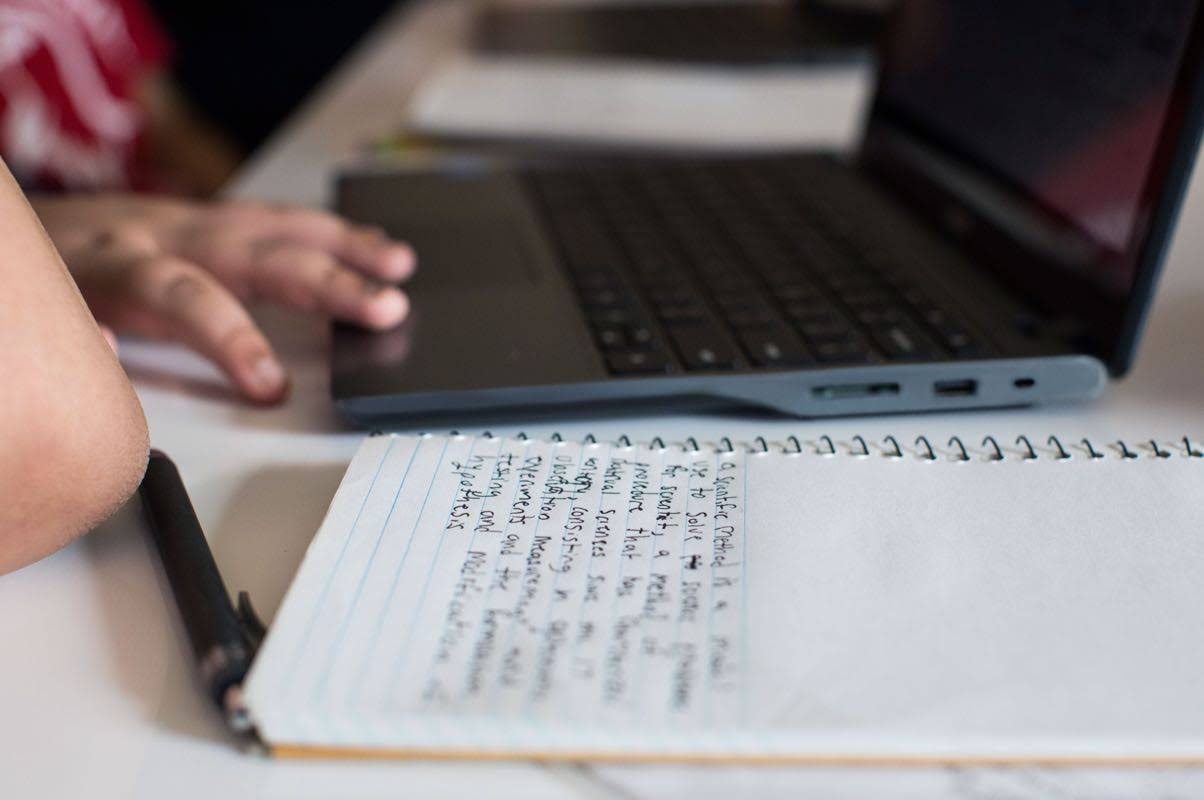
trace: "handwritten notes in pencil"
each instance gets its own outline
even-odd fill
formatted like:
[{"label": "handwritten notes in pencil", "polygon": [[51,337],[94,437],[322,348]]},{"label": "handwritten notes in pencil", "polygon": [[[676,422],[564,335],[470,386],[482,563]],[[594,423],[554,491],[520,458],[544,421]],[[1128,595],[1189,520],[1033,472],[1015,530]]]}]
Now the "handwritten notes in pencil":
[{"label": "handwritten notes in pencil", "polygon": [[395,741],[397,721],[423,719],[424,737],[462,735],[464,720],[508,721],[515,737],[550,724],[576,729],[712,729],[739,723],[744,692],[745,454],[601,443],[553,442],[501,438],[381,436],[366,441],[349,470],[269,637],[265,660],[272,666],[258,665],[249,688],[264,724],[288,727],[290,740],[330,741],[332,737],[361,742],[370,729],[382,740]]}]

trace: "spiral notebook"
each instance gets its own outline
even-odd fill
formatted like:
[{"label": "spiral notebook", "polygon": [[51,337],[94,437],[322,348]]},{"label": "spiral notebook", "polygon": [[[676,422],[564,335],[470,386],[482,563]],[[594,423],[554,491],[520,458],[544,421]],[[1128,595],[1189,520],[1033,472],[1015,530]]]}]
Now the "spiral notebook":
[{"label": "spiral notebook", "polygon": [[1200,526],[1204,455],[1192,442],[1001,441],[832,439],[736,442],[537,441],[521,438],[386,435],[367,438],[353,460],[260,652],[244,689],[259,735],[277,755],[852,763],[1013,762],[1204,763],[1204,533]]}]

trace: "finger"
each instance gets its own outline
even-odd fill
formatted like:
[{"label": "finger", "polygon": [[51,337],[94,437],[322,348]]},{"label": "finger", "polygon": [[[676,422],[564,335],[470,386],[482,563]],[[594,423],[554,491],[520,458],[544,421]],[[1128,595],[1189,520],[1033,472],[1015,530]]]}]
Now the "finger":
[{"label": "finger", "polygon": [[397,289],[376,283],[346,267],[332,255],[322,250],[291,243],[280,243],[272,249],[261,253],[252,265],[248,279],[252,289],[257,295],[301,309],[322,311],[334,317],[377,330],[390,328],[401,322],[409,311],[407,298]]},{"label": "finger", "polygon": [[411,276],[416,266],[416,258],[413,250],[407,245],[391,239],[381,229],[352,225],[336,215],[321,210],[292,207],[277,211],[269,224],[272,235],[264,238],[272,241],[282,236],[295,242],[324,250],[357,269],[382,281],[399,282]]},{"label": "finger", "polygon": [[348,226],[340,242],[336,243],[333,252],[339,258],[382,280],[400,282],[410,278],[418,265],[414,251],[409,245],[390,239],[379,229]]},{"label": "finger", "polygon": [[271,403],[281,401],[287,392],[287,377],[269,344],[238,300],[209,274],[187,261],[169,257],[157,257],[136,262],[129,271],[129,296],[142,313],[153,318],[168,337],[181,341],[216,363],[247,397],[258,402]]}]

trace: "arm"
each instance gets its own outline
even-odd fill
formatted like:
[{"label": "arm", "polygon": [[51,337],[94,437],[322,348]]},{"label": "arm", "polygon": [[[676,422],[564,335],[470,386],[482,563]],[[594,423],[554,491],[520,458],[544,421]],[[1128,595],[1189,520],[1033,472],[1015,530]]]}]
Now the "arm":
[{"label": "arm", "polygon": [[0,340],[5,344],[0,353],[0,470],[0,575],[55,551],[111,514],[136,488],[146,464],[148,445],[147,424],[132,388],[54,248],[8,171],[0,164]]}]

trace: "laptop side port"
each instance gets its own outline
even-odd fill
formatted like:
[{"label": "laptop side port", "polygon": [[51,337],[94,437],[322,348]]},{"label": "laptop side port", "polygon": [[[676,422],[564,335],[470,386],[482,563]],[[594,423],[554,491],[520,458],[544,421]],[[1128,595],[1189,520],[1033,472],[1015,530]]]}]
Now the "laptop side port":
[{"label": "laptop side port", "polygon": [[817,398],[826,400],[884,396],[885,395],[899,395],[901,390],[899,383],[865,383],[861,384],[846,384],[817,386],[812,388],[812,394]]},{"label": "laptop side port", "polygon": [[977,393],[978,385],[978,381],[971,379],[962,379],[958,380],[948,380],[936,381],[933,385],[934,394],[939,397],[961,397],[972,396]]}]

